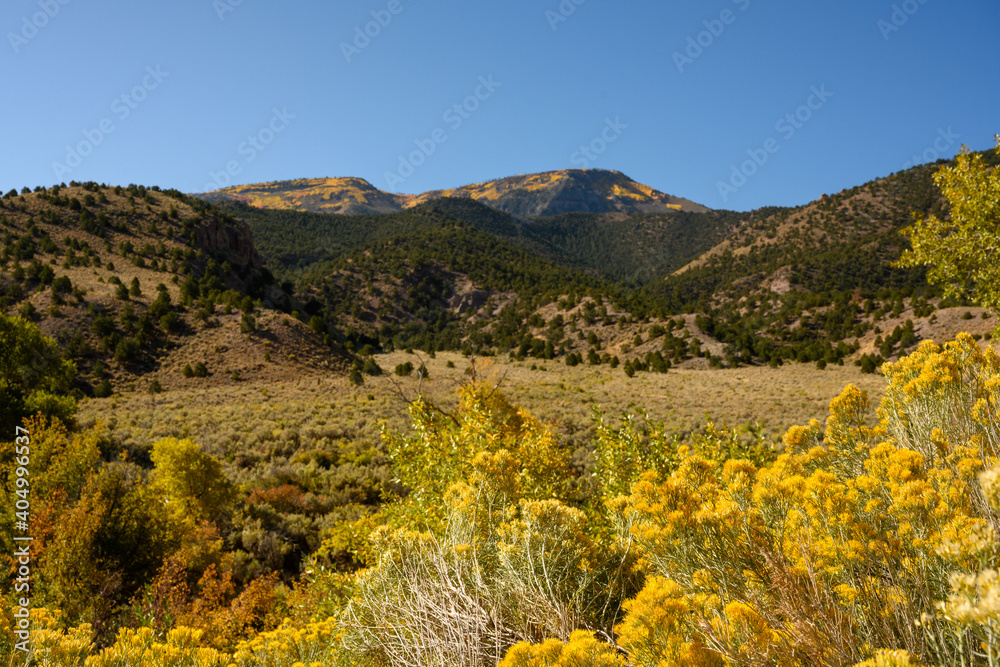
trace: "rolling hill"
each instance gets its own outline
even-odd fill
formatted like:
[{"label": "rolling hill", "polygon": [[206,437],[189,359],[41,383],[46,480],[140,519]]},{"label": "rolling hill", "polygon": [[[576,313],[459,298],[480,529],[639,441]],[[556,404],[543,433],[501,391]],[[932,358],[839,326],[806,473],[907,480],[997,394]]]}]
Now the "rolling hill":
[{"label": "rolling hill", "polygon": [[[81,395],[106,395],[113,390],[157,388],[281,375],[296,376],[303,367],[347,368],[347,356],[302,323],[283,314],[301,305],[278,286],[256,249],[248,225],[178,192],[133,185],[126,187],[75,183],[32,192],[8,193],[0,202],[0,312],[24,317],[57,342],[79,371],[74,388]],[[282,363],[264,364],[264,355],[274,355]],[[203,377],[187,375],[204,363]]]}]

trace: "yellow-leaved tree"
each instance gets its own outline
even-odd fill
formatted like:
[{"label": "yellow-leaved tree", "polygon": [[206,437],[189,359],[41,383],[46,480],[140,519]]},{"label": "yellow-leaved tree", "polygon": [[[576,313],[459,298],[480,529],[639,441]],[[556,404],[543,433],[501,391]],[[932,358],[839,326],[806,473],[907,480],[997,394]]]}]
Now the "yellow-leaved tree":
[{"label": "yellow-leaved tree", "polygon": [[[929,266],[928,279],[930,283],[943,285],[946,295],[971,296],[981,305],[996,312],[1000,311],[1000,239],[1000,170],[988,166],[983,156],[970,152],[964,145],[953,166],[943,166],[933,178],[950,205],[950,214],[945,221],[932,215],[903,230],[913,248],[904,252],[897,265],[903,268]],[[996,139],[1000,153],[1000,134]]]},{"label": "yellow-leaved tree", "polygon": [[236,497],[236,491],[226,477],[218,460],[210,455],[201,451],[197,444],[188,439],[165,438],[153,444],[151,459],[155,467],[153,474],[154,483],[164,494],[177,511],[196,520],[222,517],[229,512]]}]

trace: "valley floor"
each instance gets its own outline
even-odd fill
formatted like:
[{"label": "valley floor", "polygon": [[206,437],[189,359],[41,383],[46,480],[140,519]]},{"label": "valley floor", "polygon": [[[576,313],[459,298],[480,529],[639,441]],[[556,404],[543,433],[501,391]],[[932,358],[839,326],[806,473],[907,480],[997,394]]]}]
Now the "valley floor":
[{"label": "valley floor", "polygon": [[[457,402],[457,388],[465,379],[470,360],[455,353],[438,353],[434,359],[400,352],[375,356],[385,375],[365,378],[363,386],[352,386],[341,373],[319,372],[281,383],[244,382],[196,389],[170,390],[160,394],[133,394],[86,401],[81,407],[81,422],[87,424],[99,419],[107,425],[113,438],[136,450],[143,449],[162,436],[191,437],[213,455],[230,458],[252,446],[256,457],[271,461],[274,453],[291,457],[296,449],[313,449],[320,438],[371,446],[379,441],[380,424],[397,433],[405,432],[409,423],[406,401],[422,390],[430,401],[446,409]],[[810,364],[788,364],[776,369],[762,366],[715,370],[674,369],[665,374],[640,373],[629,379],[621,368],[582,365],[571,368],[558,361],[505,363],[489,359],[479,370],[481,377],[502,382],[503,392],[516,405],[551,424],[575,446],[589,445],[593,431],[593,406],[597,406],[607,419],[617,419],[624,411],[644,409],[652,419],[682,433],[702,428],[707,418],[734,426],[761,421],[765,434],[778,437],[790,426],[826,417],[830,401],[852,382],[877,401],[885,381],[878,375],[866,375],[850,364],[819,370]],[[415,374],[397,378],[392,369],[408,361],[418,368],[424,360],[430,377],[421,381]]]}]

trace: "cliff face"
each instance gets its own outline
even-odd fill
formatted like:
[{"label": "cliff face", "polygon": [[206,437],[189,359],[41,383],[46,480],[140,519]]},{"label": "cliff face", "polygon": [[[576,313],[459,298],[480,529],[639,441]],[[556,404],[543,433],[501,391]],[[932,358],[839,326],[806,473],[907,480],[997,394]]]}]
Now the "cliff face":
[{"label": "cliff face", "polygon": [[232,263],[242,266],[250,266],[257,269],[263,268],[263,261],[253,245],[252,235],[249,226],[243,222],[224,222],[214,217],[203,221],[195,228],[196,242],[202,247],[214,253],[223,253],[229,255]]}]

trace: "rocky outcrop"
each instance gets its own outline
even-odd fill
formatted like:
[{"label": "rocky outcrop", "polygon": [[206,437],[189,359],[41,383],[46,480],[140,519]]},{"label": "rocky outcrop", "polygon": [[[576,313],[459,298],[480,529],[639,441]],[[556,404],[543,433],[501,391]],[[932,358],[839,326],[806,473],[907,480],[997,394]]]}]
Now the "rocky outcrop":
[{"label": "rocky outcrop", "polygon": [[470,289],[456,293],[449,300],[448,305],[450,309],[460,314],[465,314],[471,312],[478,312],[487,302],[492,293],[485,290],[474,289]]},{"label": "rocky outcrop", "polygon": [[263,267],[262,259],[254,247],[250,227],[242,221],[226,222],[214,217],[204,218],[195,229],[196,244],[214,254],[220,253],[228,255],[231,263],[241,266],[249,266],[258,269]]}]

